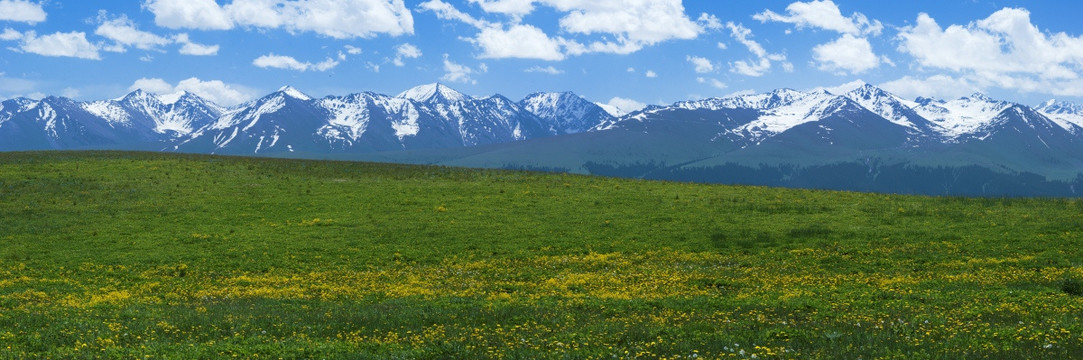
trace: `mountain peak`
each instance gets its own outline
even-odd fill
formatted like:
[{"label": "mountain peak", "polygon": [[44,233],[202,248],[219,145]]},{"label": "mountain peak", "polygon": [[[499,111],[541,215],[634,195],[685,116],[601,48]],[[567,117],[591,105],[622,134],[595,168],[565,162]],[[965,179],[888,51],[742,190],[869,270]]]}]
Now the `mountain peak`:
[{"label": "mountain peak", "polygon": [[432,83],[430,84],[420,85],[407,90],[397,95],[396,97],[429,103],[438,103],[443,102],[447,103],[464,101],[472,98],[440,83]]},{"label": "mountain peak", "polygon": [[137,88],[124,96],[114,100],[119,101],[147,101],[148,99],[152,99],[160,101],[159,97],[155,94],[145,91],[139,88]]},{"label": "mountain peak", "polygon": [[975,92],[963,99],[967,99],[981,101],[985,101],[989,102],[994,101],[993,99],[984,94],[980,92]]},{"label": "mountain peak", "polygon": [[1083,106],[1071,102],[1063,101],[1059,101],[1054,99],[1050,99],[1037,107],[1039,111],[1052,114],[1066,114],[1083,115]]},{"label": "mountain peak", "polygon": [[280,88],[276,93],[281,93],[288,96],[301,100],[311,100],[312,98],[302,92],[291,86],[287,85]]}]

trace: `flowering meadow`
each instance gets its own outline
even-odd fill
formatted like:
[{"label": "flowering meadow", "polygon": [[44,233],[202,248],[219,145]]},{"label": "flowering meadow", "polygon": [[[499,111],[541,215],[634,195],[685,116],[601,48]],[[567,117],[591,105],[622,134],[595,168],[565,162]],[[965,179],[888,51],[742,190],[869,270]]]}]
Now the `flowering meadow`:
[{"label": "flowering meadow", "polygon": [[761,359],[831,358],[870,359],[1067,359],[1083,357],[1083,203],[1076,199],[987,199],[943,198],[659,182],[557,174],[384,164],[116,152],[0,153],[0,358],[266,358]]}]

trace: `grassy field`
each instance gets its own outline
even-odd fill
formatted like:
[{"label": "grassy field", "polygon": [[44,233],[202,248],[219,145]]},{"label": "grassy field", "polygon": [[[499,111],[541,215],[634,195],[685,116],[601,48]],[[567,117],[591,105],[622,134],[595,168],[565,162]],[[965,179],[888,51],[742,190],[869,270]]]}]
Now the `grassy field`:
[{"label": "grassy field", "polygon": [[1083,349],[1083,200],[937,198],[639,181],[568,175],[377,164],[135,153],[47,152],[0,154],[0,358],[523,358],[613,359],[618,358],[946,358],[1080,358]]}]

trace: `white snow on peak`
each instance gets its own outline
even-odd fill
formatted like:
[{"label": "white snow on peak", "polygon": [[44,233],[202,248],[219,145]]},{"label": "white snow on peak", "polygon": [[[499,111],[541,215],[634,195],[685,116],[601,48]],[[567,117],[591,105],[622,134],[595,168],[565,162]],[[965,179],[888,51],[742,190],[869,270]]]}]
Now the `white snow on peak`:
[{"label": "white snow on peak", "polygon": [[282,87],[277,91],[286,95],[297,99],[306,101],[312,99],[311,97],[296,89],[291,86],[287,85]]},{"label": "white snow on peak", "polygon": [[471,97],[461,93],[442,84],[438,83],[431,83],[414,87],[399,94],[395,97],[429,103],[440,102],[458,102],[472,99]]},{"label": "white snow on peak", "polygon": [[1071,132],[1075,133],[1079,131],[1083,131],[1083,106],[1076,104],[1052,99],[1047,101],[1040,106],[1036,108],[1038,112],[1047,117],[1059,126]]},{"label": "white snow on peak", "polygon": [[[792,104],[799,99],[804,98],[812,94],[798,91],[791,89],[778,89],[768,93],[752,94],[745,94],[722,98],[712,98],[700,100],[678,102],[674,105],[679,108],[691,110],[705,109],[709,110],[732,109],[742,109],[765,110],[773,109]],[[832,95],[819,92],[819,96],[830,96]]]},{"label": "white snow on peak", "polygon": [[895,124],[910,128],[917,129],[917,125],[913,121],[918,119],[911,119],[906,115],[916,104],[905,100],[897,96],[867,83],[863,83],[847,92],[843,93],[844,96],[857,103],[868,110],[886,119]]},{"label": "white snow on peak", "polygon": [[755,120],[734,129],[734,133],[750,135],[753,139],[760,139],[778,134],[799,125],[825,118],[837,107],[837,101],[846,101],[839,97],[822,90],[806,93],[787,89],[783,89],[768,94],[750,95],[746,96],[748,105],[761,106],[762,115]]},{"label": "white snow on peak", "polygon": [[188,93],[184,90],[177,92],[171,94],[157,95],[163,105],[171,105],[176,103],[182,97]]},{"label": "white snow on peak", "polygon": [[129,113],[115,101],[96,101],[92,102],[81,103],[81,107],[88,112],[106,120],[112,124],[125,124],[129,122],[130,118]]},{"label": "white snow on peak", "polygon": [[991,123],[995,117],[1013,104],[1008,102],[992,100],[985,96],[977,93],[970,96],[948,101],[929,101],[924,104],[914,104],[913,110],[922,117],[940,126],[946,136],[953,138],[969,134],[974,134]]}]

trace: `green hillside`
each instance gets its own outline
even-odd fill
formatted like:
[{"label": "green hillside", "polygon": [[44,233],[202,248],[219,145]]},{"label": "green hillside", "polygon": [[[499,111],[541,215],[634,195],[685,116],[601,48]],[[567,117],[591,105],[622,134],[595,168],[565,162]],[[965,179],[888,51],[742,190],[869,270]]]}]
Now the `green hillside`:
[{"label": "green hillside", "polygon": [[1066,359],[1083,353],[1083,200],[938,198],[642,181],[570,175],[383,164],[112,152],[0,153],[0,358],[549,358],[900,358]]}]

